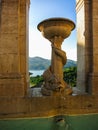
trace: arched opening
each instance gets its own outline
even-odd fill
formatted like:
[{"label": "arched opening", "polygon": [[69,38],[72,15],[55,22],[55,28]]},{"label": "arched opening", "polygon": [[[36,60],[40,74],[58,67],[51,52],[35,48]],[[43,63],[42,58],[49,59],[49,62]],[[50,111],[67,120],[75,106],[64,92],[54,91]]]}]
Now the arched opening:
[{"label": "arched opening", "polygon": [[[76,1],[68,1],[67,4],[64,0],[61,2],[57,0],[53,1],[44,1],[39,2],[39,0],[31,0],[30,10],[29,27],[29,56],[31,61],[33,56],[33,58],[38,58],[51,59],[51,44],[47,39],[43,38],[41,34],[37,29],[37,27],[38,23],[45,19],[53,17],[62,17],[70,19],[76,23]],[[76,29],[71,33],[70,37],[65,40],[62,45],[62,49],[66,52],[67,56],[67,59],[69,59],[76,62],[77,60],[77,48],[76,33]],[[29,66],[30,72],[33,68],[33,66],[29,64]]]}]

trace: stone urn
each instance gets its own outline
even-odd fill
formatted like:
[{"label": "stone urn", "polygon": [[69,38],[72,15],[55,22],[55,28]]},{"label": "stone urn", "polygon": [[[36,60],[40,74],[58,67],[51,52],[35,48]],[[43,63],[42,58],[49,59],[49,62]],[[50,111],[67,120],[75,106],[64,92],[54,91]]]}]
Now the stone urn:
[{"label": "stone urn", "polygon": [[[43,73],[44,83],[41,89],[42,94],[45,95],[56,95],[65,94],[67,95],[72,94],[72,90],[63,79],[63,66],[66,64],[67,60],[66,54],[61,48],[62,43],[66,37],[67,38],[71,33],[71,32],[75,27],[75,25],[71,20],[63,18],[49,18],[51,19],[47,19],[39,23],[37,27],[40,32],[42,32],[42,35],[51,42],[52,49],[51,60],[51,64],[49,68]],[[46,51],[45,53],[47,53]]]}]

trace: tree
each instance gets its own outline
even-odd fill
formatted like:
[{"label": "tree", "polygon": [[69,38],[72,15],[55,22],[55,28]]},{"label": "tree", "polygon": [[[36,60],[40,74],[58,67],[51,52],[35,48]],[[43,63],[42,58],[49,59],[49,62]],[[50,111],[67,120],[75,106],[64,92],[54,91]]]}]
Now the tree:
[{"label": "tree", "polygon": [[65,68],[64,71],[63,75],[64,73],[64,79],[70,86],[75,87],[76,86],[77,72],[77,67],[72,67],[68,68]]}]

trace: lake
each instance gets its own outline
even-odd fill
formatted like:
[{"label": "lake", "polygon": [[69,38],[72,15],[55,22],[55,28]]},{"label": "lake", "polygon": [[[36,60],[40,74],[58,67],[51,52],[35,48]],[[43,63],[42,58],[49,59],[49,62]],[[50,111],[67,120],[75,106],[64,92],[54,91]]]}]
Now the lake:
[{"label": "lake", "polygon": [[36,77],[34,76],[40,75],[38,76],[42,75],[45,70],[29,70],[30,74],[31,73],[33,74],[30,76]]}]

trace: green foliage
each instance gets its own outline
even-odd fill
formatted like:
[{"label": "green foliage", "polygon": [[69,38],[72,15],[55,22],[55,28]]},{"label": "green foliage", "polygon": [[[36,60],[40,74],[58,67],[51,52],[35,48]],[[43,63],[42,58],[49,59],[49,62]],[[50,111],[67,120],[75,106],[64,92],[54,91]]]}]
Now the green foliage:
[{"label": "green foliage", "polygon": [[31,77],[30,78],[30,84],[33,86],[40,86],[40,84],[44,81],[43,77],[38,75],[39,76]]},{"label": "green foliage", "polygon": [[64,71],[63,75],[64,73],[64,79],[70,86],[75,87],[76,86],[77,72],[77,67],[72,67],[68,68],[65,68]]},{"label": "green foliage", "polygon": [[[64,73],[63,71],[64,77],[64,79],[70,86],[75,87],[76,86],[77,72],[77,67],[70,67],[68,68],[64,68]],[[34,77],[30,77],[30,83],[33,87],[34,86],[40,87],[44,80],[43,77],[38,75],[39,76]]]}]

